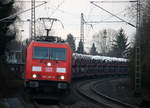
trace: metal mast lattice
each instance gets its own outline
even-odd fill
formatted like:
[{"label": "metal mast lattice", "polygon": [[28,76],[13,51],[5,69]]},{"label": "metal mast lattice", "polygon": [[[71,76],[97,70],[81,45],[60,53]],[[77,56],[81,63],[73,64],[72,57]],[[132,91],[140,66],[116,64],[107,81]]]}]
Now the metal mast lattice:
[{"label": "metal mast lattice", "polygon": [[135,90],[138,91],[141,89],[141,44],[140,46],[141,42],[140,44],[141,34],[140,30],[141,22],[140,13],[140,9],[141,5],[140,7],[141,3],[140,5],[140,0],[137,0],[137,15],[136,28],[137,26],[136,31],[136,38],[137,36],[135,51]]},{"label": "metal mast lattice", "polygon": [[80,34],[80,41],[82,41],[83,43],[84,46],[84,25],[85,22],[84,17],[82,12],[81,14],[81,21]]},{"label": "metal mast lattice", "polygon": [[35,37],[36,35],[36,31],[35,22],[36,24],[35,19],[35,0],[31,0],[31,39],[32,41]]}]

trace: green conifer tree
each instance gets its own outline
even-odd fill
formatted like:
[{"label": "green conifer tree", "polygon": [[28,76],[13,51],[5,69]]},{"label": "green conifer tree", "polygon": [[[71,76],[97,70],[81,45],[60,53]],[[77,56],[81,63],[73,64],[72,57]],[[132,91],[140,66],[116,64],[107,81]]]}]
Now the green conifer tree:
[{"label": "green conifer tree", "polygon": [[115,40],[114,39],[114,44],[112,46],[112,55],[116,57],[126,57],[127,53],[128,53],[129,45],[127,42],[128,39],[127,38],[125,34],[123,29],[121,28],[118,33]]},{"label": "green conifer tree", "polygon": [[72,49],[73,52],[75,52],[76,48],[75,42],[74,38],[72,34],[68,34],[67,36],[67,40],[66,40],[69,44]]},{"label": "green conifer tree", "polygon": [[79,45],[77,49],[77,53],[79,53],[83,54],[84,52],[84,46],[82,40],[80,40],[79,43]]},{"label": "green conifer tree", "polygon": [[90,50],[90,54],[93,55],[97,55],[98,54],[96,50],[95,44],[93,42],[91,49]]}]

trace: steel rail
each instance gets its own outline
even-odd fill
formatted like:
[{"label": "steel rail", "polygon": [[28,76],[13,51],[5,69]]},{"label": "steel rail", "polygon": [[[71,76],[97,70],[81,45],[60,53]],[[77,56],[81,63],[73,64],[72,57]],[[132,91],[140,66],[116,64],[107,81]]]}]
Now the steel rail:
[{"label": "steel rail", "polygon": [[90,98],[92,97],[88,95],[84,92],[83,91],[81,88],[82,86],[92,81],[90,80],[82,82],[81,83],[77,85],[76,90],[78,93],[80,95],[88,100],[89,100],[93,103],[97,103],[96,104],[101,106],[105,108],[112,108],[112,107],[101,102],[100,102],[97,100],[93,98]]},{"label": "steel rail", "polygon": [[130,103],[123,102],[120,100],[106,95],[97,90],[97,86],[100,86],[100,82],[101,83],[103,82],[99,81],[90,86],[90,89],[95,93],[100,96],[113,102],[124,106],[128,108],[137,108],[137,106],[129,104]]},{"label": "steel rail", "polygon": [[[121,101],[111,97],[108,97],[108,96],[98,92],[98,91],[95,90],[95,88],[96,90],[95,85],[99,83],[99,84],[104,82],[108,80],[111,80],[109,79],[106,79],[98,81],[94,81],[93,80],[92,85],[89,86],[89,88],[93,94],[94,96],[94,94],[98,96],[100,99],[96,99],[97,97],[92,96],[88,94],[88,93],[83,90],[82,86],[85,86],[85,84],[90,84],[88,83],[92,81],[91,80],[85,81],[84,81],[77,86],[77,92],[84,97],[85,97],[91,101],[92,101],[104,107],[109,108],[116,108],[114,107],[121,108],[137,108],[137,106],[132,105],[122,102]],[[94,91],[93,89],[94,87]],[[100,100],[101,99],[103,100]]]}]

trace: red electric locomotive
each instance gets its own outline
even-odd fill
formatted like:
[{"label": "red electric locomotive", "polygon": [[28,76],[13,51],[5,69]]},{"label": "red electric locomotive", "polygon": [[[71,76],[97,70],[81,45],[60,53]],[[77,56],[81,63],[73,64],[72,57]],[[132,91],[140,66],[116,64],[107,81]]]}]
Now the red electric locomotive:
[{"label": "red electric locomotive", "polygon": [[60,43],[50,42],[36,41],[32,41],[28,46],[26,50],[26,62],[25,81],[25,88],[28,90],[33,92],[34,91],[44,91],[53,93],[54,92],[60,92],[68,90],[71,80],[72,72],[71,74],[72,62],[72,51],[70,47],[67,43]]}]

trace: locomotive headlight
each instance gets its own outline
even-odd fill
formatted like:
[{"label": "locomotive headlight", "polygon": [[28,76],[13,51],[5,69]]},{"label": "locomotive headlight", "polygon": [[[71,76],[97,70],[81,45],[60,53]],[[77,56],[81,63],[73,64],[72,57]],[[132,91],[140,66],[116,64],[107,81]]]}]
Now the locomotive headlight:
[{"label": "locomotive headlight", "polygon": [[32,71],[38,72],[42,71],[42,67],[40,66],[32,66]]},{"label": "locomotive headlight", "polygon": [[66,68],[56,68],[56,72],[61,73],[65,73],[66,72]]},{"label": "locomotive headlight", "polygon": [[60,79],[63,80],[66,78],[64,76],[60,76]]},{"label": "locomotive headlight", "polygon": [[47,66],[51,66],[51,63],[47,63]]},{"label": "locomotive headlight", "polygon": [[32,77],[35,78],[38,76],[35,74],[33,74]]}]

